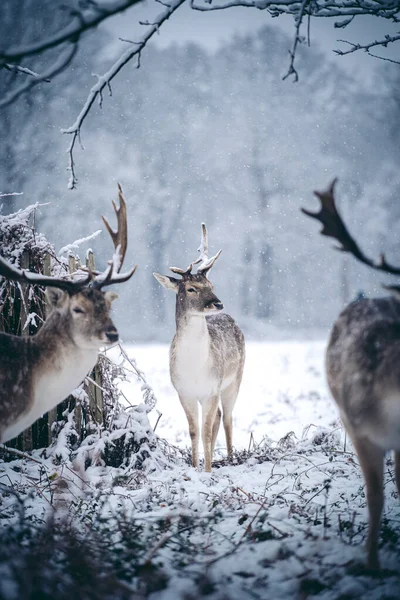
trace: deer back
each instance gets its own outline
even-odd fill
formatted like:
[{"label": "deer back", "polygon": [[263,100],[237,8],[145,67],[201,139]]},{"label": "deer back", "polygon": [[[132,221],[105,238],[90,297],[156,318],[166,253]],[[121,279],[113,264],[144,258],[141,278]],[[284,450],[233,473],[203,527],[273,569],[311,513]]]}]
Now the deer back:
[{"label": "deer back", "polygon": [[333,328],[327,349],[326,361],[328,384],[341,412],[345,425],[360,436],[364,435],[374,441],[377,445],[386,449],[398,448],[400,444],[400,303],[394,296],[385,298],[363,299],[350,304],[339,316]]}]

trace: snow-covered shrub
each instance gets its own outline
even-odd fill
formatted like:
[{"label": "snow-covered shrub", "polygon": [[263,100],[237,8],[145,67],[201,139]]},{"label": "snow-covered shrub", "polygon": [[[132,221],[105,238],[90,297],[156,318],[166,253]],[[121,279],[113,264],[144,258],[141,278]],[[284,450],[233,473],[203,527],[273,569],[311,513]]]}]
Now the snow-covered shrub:
[{"label": "snow-covered shrub", "polygon": [[[35,213],[40,205],[36,203],[9,215],[0,215],[0,250],[2,256],[18,268],[28,268],[36,272],[43,272],[45,262],[49,256],[55,257],[54,249],[42,234],[36,233],[34,225]],[[35,333],[43,322],[45,314],[44,292],[37,286],[31,286],[28,293],[24,293],[20,283],[4,279],[0,282],[0,330],[21,335],[26,328],[29,333]]]},{"label": "snow-covered shrub", "polygon": [[[163,451],[157,448],[157,439],[146,415],[155,405],[154,395],[143,374],[121,348],[123,361],[142,383],[143,404],[141,398],[137,406],[127,409],[122,406],[117,382],[127,378],[126,367],[114,364],[106,355],[100,354],[98,363],[93,372],[49,417],[53,421],[50,444],[48,432],[48,416],[43,417],[35,426],[38,433],[32,436],[34,447],[50,446],[46,453],[58,463],[74,459],[83,467],[94,464],[150,470],[166,465],[167,461]],[[33,271],[59,276],[69,272],[69,261],[74,268],[79,264],[71,251],[96,236],[98,232],[62,248],[60,254],[66,256],[57,256],[53,246],[35,228],[35,212],[41,206],[37,203],[15,213],[0,217],[0,244],[2,256],[19,268],[27,268]],[[45,318],[45,298],[42,288],[35,286],[21,286],[19,282],[3,279],[0,285],[0,329],[16,334],[36,333]],[[24,450],[30,450],[21,436],[17,445]]]}]

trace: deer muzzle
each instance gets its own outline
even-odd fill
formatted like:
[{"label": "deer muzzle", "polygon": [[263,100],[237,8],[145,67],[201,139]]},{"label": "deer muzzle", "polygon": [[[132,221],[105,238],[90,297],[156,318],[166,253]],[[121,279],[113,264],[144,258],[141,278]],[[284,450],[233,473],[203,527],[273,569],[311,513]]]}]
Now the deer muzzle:
[{"label": "deer muzzle", "polygon": [[222,310],[224,307],[221,301],[216,297],[213,298],[206,303],[205,308],[207,310],[214,309],[218,310]]},{"label": "deer muzzle", "polygon": [[106,336],[109,343],[114,343],[118,341],[119,337],[119,336],[118,332],[114,325],[110,325],[107,329],[105,333]]}]

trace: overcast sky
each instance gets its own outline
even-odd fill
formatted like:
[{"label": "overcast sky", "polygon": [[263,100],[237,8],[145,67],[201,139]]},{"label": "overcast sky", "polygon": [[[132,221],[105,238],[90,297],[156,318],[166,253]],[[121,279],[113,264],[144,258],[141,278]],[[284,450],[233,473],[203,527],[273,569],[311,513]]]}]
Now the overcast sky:
[{"label": "overcast sky", "polygon": [[[186,3],[175,12],[169,21],[164,24],[155,40],[158,45],[165,47],[172,43],[182,43],[193,41],[214,52],[224,42],[230,39],[235,33],[244,34],[252,31],[267,24],[285,30],[289,35],[294,35],[294,22],[291,16],[283,16],[273,19],[267,12],[252,8],[230,8],[222,11],[202,12],[193,10]],[[344,50],[348,46],[336,40],[343,39],[356,43],[366,43],[376,39],[383,39],[386,33],[395,34],[399,29],[398,24],[392,24],[387,20],[374,17],[358,17],[345,29],[334,28],[334,24],[338,19],[319,18],[311,20],[311,43],[315,43],[322,47],[330,57],[349,70],[359,74],[370,73],[383,62],[370,57],[364,52],[358,52],[345,57],[336,56],[332,51],[339,48]],[[139,19],[147,19],[151,21],[152,17],[162,11],[162,5],[152,1],[147,1],[108,21],[106,26],[116,36],[136,40],[143,31],[143,26],[138,25]],[[400,43],[391,46],[386,55],[400,60]],[[306,34],[305,26],[302,35]]]}]

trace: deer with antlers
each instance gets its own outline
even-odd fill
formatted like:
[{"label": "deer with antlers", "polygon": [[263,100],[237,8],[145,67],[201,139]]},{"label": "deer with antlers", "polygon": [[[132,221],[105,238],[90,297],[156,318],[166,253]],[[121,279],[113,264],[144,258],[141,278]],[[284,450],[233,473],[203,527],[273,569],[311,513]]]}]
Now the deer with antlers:
[{"label": "deer with antlers", "polygon": [[[400,285],[385,286],[392,296],[372,299],[362,299],[352,303],[340,314],[332,330],[326,353],[326,371],[329,388],[340,410],[343,423],[353,442],[366,482],[369,517],[369,528],[367,542],[368,566],[373,569],[379,569],[378,546],[380,522],[383,505],[383,479],[384,457],[386,451],[395,450],[395,476],[397,488],[400,495],[400,378],[399,374],[400,352]],[[347,229],[336,208],[334,195],[335,179],[325,192],[315,192],[321,203],[321,208],[317,213],[302,209],[305,214],[320,221],[323,226],[321,234],[335,238],[340,244],[339,250],[350,253],[370,268],[400,276],[400,269],[388,263],[383,254],[377,263],[365,255]]]},{"label": "deer with antlers", "polygon": [[7,279],[45,287],[50,314],[37,334],[28,338],[0,333],[0,442],[5,442],[13,438],[27,428],[43,414],[52,409],[77,387],[96,363],[100,347],[112,344],[118,340],[118,333],[110,317],[111,303],[118,297],[116,293],[102,290],[106,286],[127,281],[134,274],[136,266],[126,273],[120,273],[127,247],[127,226],[126,205],[120,185],[119,188],[119,208],[113,203],[119,227],[115,232],[103,216],[104,223],[112,238],[115,249],[114,257],[105,271],[97,275],[90,273],[85,277],[75,280],[50,277],[18,269],[0,257],[0,275]]},{"label": "deer with antlers", "polygon": [[[213,290],[213,286],[207,275],[222,251],[208,259],[208,242],[206,226],[202,223],[202,240],[199,250],[200,256],[185,269],[170,267],[171,272],[181,275],[181,279],[154,273],[154,276],[162,286],[176,292],[176,332],[170,348],[170,372],[171,380],[177,392],[188,421],[192,447],[192,461],[194,468],[199,466],[198,452],[199,440],[198,403],[202,408],[202,436],[206,473],[211,471],[213,453],[221,419],[220,399],[221,401],[228,456],[232,457],[232,413],[237,397],[242,378],[245,356],[244,336],[231,316],[218,313],[223,309],[223,305]],[[195,274],[191,272],[195,264],[199,265]]]}]

